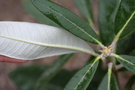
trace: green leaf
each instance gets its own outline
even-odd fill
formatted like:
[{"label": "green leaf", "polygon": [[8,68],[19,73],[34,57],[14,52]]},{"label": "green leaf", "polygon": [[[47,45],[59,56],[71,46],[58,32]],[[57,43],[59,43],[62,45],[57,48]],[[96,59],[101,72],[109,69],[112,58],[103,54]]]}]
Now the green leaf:
[{"label": "green leaf", "polygon": [[92,4],[92,0],[74,0],[76,5],[79,9],[81,12],[81,13],[91,26],[92,28],[93,26],[93,15]]},{"label": "green leaf", "polygon": [[115,20],[115,32],[117,35],[118,33],[117,38],[121,37],[121,38],[127,35],[135,30],[135,0],[121,0],[120,6],[119,6],[117,14]]},{"label": "green leaf", "polygon": [[[117,50],[116,48],[117,54],[126,54],[124,55],[130,54],[131,56],[130,52],[131,54],[135,48],[135,43],[132,42],[135,41],[135,32],[134,32],[128,36],[123,38],[118,41],[117,46]],[[134,55],[135,55],[135,54],[134,53]]]},{"label": "green leaf", "polygon": [[112,44],[111,43],[114,37],[115,32],[114,34],[114,20],[118,4],[119,4],[119,0],[98,0],[100,1],[99,4],[100,4],[99,9],[99,26],[100,24],[99,28],[100,26],[100,31],[102,42],[106,45]]},{"label": "green leaf", "polygon": [[100,61],[97,61],[101,58],[97,57],[96,59],[92,61],[87,65],[77,72],[70,81],[69,81],[64,90],[86,90],[86,89],[91,81],[95,73],[98,66],[98,62]]},{"label": "green leaf", "polygon": [[74,54],[70,54],[68,55],[64,55],[57,59],[51,67],[46,70],[45,71],[41,76],[37,82],[37,84],[35,88],[35,90],[40,90],[40,88],[41,88],[45,85],[43,84],[47,84],[55,75],[59,73],[64,65],[73,55]]},{"label": "green leaf", "polygon": [[135,74],[135,57],[133,56],[122,55],[118,56],[120,55],[115,55],[115,56],[118,60],[126,69],[130,71],[134,74]]},{"label": "green leaf", "polygon": [[51,26],[40,24],[31,23],[25,22],[19,22],[5,21],[1,21],[0,24],[0,47],[0,54],[3,55],[13,58],[18,59],[27,60],[31,60],[48,57],[48,56],[52,56],[65,54],[74,53],[82,51],[91,54],[96,55],[96,54],[92,48],[83,40],[68,32],[59,28]]},{"label": "green leaf", "polygon": [[[106,73],[106,69],[102,67],[104,66],[101,64],[103,64],[102,61],[99,61],[99,64],[95,74],[94,75],[94,76],[90,84],[89,83],[89,88],[88,86],[87,90],[97,90],[98,87],[101,81],[105,75]],[[100,78],[99,76],[100,74]]]},{"label": "green leaf", "polygon": [[[44,66],[40,66],[34,65],[32,66],[22,67],[15,70],[10,73],[9,74],[14,83],[16,84],[19,90],[33,90],[35,89],[34,85],[35,86],[37,81],[39,78],[39,76],[41,76],[43,72],[49,68],[51,67]],[[63,89],[69,79],[74,75],[76,71],[73,71],[61,70],[61,72],[52,79],[49,84],[44,85],[41,90],[63,90],[62,87]]]},{"label": "green leaf", "polygon": [[76,15],[72,13],[72,12],[65,8],[49,0],[31,0],[34,2],[32,2],[35,7],[39,10],[47,17],[59,25],[66,30],[67,30],[73,34],[81,38],[82,39],[87,41],[96,43],[101,44],[98,40],[98,36],[96,34],[89,25],[88,25],[84,22]]},{"label": "green leaf", "polygon": [[28,13],[29,13],[35,18],[39,21],[48,25],[56,26],[57,27],[61,27],[59,25],[54,22],[44,15],[37,9],[35,8],[31,2],[31,0],[25,0],[23,3],[23,5]]},{"label": "green leaf", "polygon": [[[98,88],[98,90],[115,90],[119,90],[118,84],[116,80],[116,78],[113,73],[111,74],[110,83],[108,83],[108,80],[109,76],[110,75],[106,74]],[[109,84],[110,88],[111,89],[108,89],[107,85],[108,86]]]},{"label": "green leaf", "polygon": [[112,74],[113,63],[109,63],[108,66],[108,73],[107,73],[99,86],[98,90],[119,90],[118,85],[118,84],[115,77],[113,73]]}]

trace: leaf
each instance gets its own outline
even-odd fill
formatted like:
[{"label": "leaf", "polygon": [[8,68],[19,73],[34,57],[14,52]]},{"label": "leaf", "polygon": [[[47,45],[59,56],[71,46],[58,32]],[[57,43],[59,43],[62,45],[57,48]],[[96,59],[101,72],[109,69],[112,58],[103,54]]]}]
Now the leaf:
[{"label": "leaf", "polygon": [[57,59],[51,67],[46,70],[45,71],[38,80],[37,83],[37,85],[35,87],[36,90],[40,90],[40,88],[41,88],[51,80],[56,74],[60,72],[60,71],[64,65],[66,62],[67,64],[67,62],[73,55],[74,54],[70,54],[68,55],[64,55]]},{"label": "leaf", "polygon": [[37,9],[35,8],[31,2],[31,0],[25,0],[23,3],[23,5],[28,13],[29,13],[35,18],[39,21],[48,25],[56,26],[57,27],[61,27],[59,25],[54,22],[44,15]]},{"label": "leaf", "polygon": [[121,36],[121,38],[129,34],[135,30],[135,0],[121,0],[120,6],[119,6],[117,14],[115,20],[115,33],[118,34],[119,37],[118,38]]},{"label": "leaf", "polygon": [[67,9],[49,0],[32,0],[33,5],[39,10],[47,17],[59,25],[66,30],[70,32],[80,38],[87,41],[96,43],[100,44],[98,43],[102,44],[98,41],[98,36],[96,34],[89,25],[85,24],[85,22],[84,22],[77,16]]},{"label": "leaf", "polygon": [[70,81],[69,81],[64,90],[86,90],[86,89],[91,81],[95,73],[98,66],[98,60],[101,58],[97,57],[94,61],[90,61],[92,62],[90,63],[77,72]]},{"label": "leaf", "polygon": [[120,55],[121,56],[117,55],[115,56],[118,60],[126,69],[130,71],[134,74],[135,74],[135,57],[134,56]]},{"label": "leaf", "polygon": [[10,22],[6,21],[8,22],[0,22],[0,54],[3,55],[18,59],[30,60],[47,57],[50,56],[65,54],[70,53],[74,53],[78,51],[80,52],[80,51],[95,55],[95,52],[90,48],[88,44],[82,40],[66,31],[59,28],[54,27],[46,25],[38,24],[23,22]]},{"label": "leaf", "polygon": [[98,90],[109,90],[107,86],[109,85],[110,86],[110,90],[119,90],[118,84],[116,80],[116,78],[112,72],[111,77],[110,83],[108,83],[108,77],[109,79],[108,74],[106,74],[98,88]]},{"label": "leaf", "polygon": [[114,20],[117,8],[118,4],[119,6],[119,1],[121,0],[98,0],[100,1],[99,4],[100,4],[99,7],[99,26],[100,24],[99,28],[100,26],[100,31],[102,42],[106,45],[112,44],[111,43],[113,39],[115,34],[114,31]]},{"label": "leaf", "polygon": [[[94,75],[94,76],[90,84],[89,83],[89,88],[88,86],[87,90],[97,90],[98,87],[101,81],[106,73],[106,69],[103,68],[102,61],[99,61],[99,64],[95,74]],[[100,74],[100,78],[99,76]]]},{"label": "leaf", "polygon": [[135,48],[135,43],[132,42],[135,41],[135,32],[131,33],[133,34],[128,35],[128,36],[123,38],[118,41],[117,46],[117,54],[125,54],[126,55],[132,53]]},{"label": "leaf", "polygon": [[98,90],[119,90],[118,84],[114,75],[112,71],[113,65],[112,61],[111,63],[108,64],[108,71],[104,78],[99,86]]},{"label": "leaf", "polygon": [[[48,66],[44,66],[40,65],[41,66],[35,65],[31,65],[33,66],[22,67],[15,70],[9,73],[10,76],[13,81],[17,86],[19,89],[20,90],[32,90],[36,89],[33,87],[35,86],[37,81],[39,78],[39,76],[41,76],[43,72],[49,68]],[[41,90],[62,90],[63,86],[65,86],[65,85],[69,79],[73,76],[76,71],[73,71],[61,70],[61,72],[52,79],[49,84],[43,86]]]},{"label": "leaf", "polygon": [[92,4],[92,0],[74,0],[76,5],[81,12],[82,14],[89,23],[92,27],[93,21],[93,15]]}]

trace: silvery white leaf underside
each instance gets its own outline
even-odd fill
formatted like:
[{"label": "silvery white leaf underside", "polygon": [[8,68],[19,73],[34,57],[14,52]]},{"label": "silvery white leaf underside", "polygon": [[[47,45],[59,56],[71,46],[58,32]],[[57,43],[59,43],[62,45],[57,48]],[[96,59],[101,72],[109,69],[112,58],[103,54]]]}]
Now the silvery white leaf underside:
[{"label": "silvery white leaf underside", "polygon": [[30,60],[42,58],[50,56],[65,54],[71,53],[82,52],[88,53],[91,54],[95,54],[95,53],[89,45],[84,41],[75,36],[68,32],[59,28],[54,27],[46,25],[32,23],[24,22],[17,22],[5,21],[1,21],[0,24],[0,54],[3,55],[13,58],[26,60]]}]

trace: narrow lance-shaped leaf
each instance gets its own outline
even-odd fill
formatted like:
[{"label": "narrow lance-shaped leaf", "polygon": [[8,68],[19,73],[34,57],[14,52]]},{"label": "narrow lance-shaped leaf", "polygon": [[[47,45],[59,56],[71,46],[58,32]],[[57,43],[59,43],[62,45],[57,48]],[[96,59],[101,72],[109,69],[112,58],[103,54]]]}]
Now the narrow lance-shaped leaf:
[{"label": "narrow lance-shaped leaf", "polygon": [[98,88],[98,90],[119,90],[117,81],[112,71],[112,69],[113,63],[109,63],[108,66],[108,70],[107,74],[106,74]]},{"label": "narrow lance-shaped leaf", "polygon": [[[131,34],[130,35],[119,40],[117,44],[117,48],[116,51],[117,49],[117,54],[126,54],[124,55],[128,54],[132,55],[130,54],[131,52],[133,56],[133,51],[135,48],[135,43],[132,42],[135,41],[135,32]],[[135,54],[134,53],[134,55],[135,55]]]},{"label": "narrow lance-shaped leaf", "polygon": [[86,89],[91,81],[95,73],[98,66],[99,61],[100,57],[98,57],[94,60],[90,62],[92,63],[90,63],[77,72],[69,82],[66,86],[64,90],[86,90]]},{"label": "narrow lance-shaped leaf", "polygon": [[118,34],[117,37],[118,39],[120,36],[123,37],[127,35],[135,30],[135,0],[121,0],[120,6],[119,6],[115,20],[115,33]]},{"label": "narrow lance-shaped leaf", "polygon": [[114,19],[116,12],[118,4],[119,6],[119,1],[121,0],[98,0],[100,1],[99,4],[100,4],[99,9],[99,23],[100,27],[99,25],[100,29],[100,32],[102,41],[105,45],[109,45],[112,41],[114,37]]},{"label": "narrow lance-shaped leaf", "polygon": [[[119,90],[118,84],[116,80],[116,78],[113,73],[111,74],[110,83],[108,83],[108,74],[106,74],[98,88],[98,90],[115,90]],[[110,88],[111,89],[108,89],[107,85],[108,86],[109,84]]]},{"label": "narrow lance-shaped leaf", "polygon": [[84,17],[88,22],[91,26],[92,28],[93,26],[93,15],[92,4],[92,0],[74,0],[76,5],[77,6]]},{"label": "narrow lance-shaped leaf", "polygon": [[35,8],[31,2],[31,0],[25,0],[23,3],[23,5],[27,11],[29,13],[35,18],[39,21],[45,24],[54,26],[59,27],[61,27],[59,25],[54,22],[44,15],[43,16],[43,12],[42,14],[37,8]]},{"label": "narrow lance-shaped leaf", "polygon": [[98,36],[96,34],[89,25],[84,22],[76,15],[72,13],[72,12],[65,8],[49,0],[31,0],[34,2],[32,2],[36,8],[42,12],[45,16],[49,18],[56,23],[60,25],[60,26],[66,30],[67,30],[73,34],[84,40],[91,42],[97,43],[101,45],[102,47],[102,45],[98,40]]},{"label": "narrow lance-shaped leaf", "polygon": [[[106,70],[102,68],[102,62],[100,61],[97,69],[95,74],[94,75],[94,76],[91,82],[86,90],[97,90],[100,83],[106,73]],[[100,76],[99,77],[99,75],[100,75]],[[100,81],[100,82],[99,83],[99,81]]]},{"label": "narrow lance-shaped leaf", "polygon": [[56,75],[57,75],[64,65],[73,55],[74,54],[70,54],[68,55],[64,55],[57,59],[51,67],[46,70],[45,71],[41,76],[37,82],[37,85],[35,86],[35,90],[39,90],[46,84]]},{"label": "narrow lance-shaped leaf", "polygon": [[128,70],[135,74],[135,57],[133,56],[122,55],[118,56],[120,55],[115,55],[115,56],[122,65]]},{"label": "narrow lance-shaped leaf", "polygon": [[80,51],[95,55],[95,52],[90,48],[88,44],[82,40],[68,32],[59,28],[54,27],[46,25],[30,23],[22,22],[10,22],[6,21],[8,22],[0,22],[0,54],[3,55],[18,59],[30,60],[47,57],[50,56],[59,55],[63,54],[77,52],[77,51],[81,52]]}]

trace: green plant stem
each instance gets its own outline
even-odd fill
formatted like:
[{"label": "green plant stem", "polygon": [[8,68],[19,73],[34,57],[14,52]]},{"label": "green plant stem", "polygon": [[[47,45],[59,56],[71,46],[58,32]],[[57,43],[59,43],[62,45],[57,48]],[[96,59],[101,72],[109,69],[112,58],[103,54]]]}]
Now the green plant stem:
[{"label": "green plant stem", "polygon": [[110,86],[111,80],[112,69],[113,63],[112,62],[108,64],[108,84],[107,88],[109,89],[106,90],[110,90]]}]

